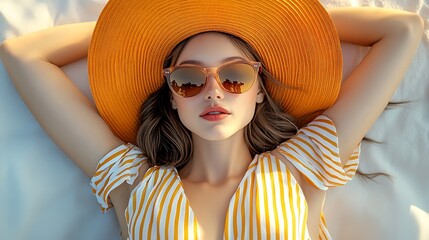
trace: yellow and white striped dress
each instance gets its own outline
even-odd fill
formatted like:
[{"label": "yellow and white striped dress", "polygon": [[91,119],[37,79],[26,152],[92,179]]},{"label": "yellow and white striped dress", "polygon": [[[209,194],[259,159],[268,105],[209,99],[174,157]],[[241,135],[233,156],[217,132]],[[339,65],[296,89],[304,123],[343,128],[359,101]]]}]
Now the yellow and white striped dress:
[{"label": "yellow and white striped dress", "polygon": [[[303,192],[290,172],[282,161],[270,153],[266,152],[255,156],[231,200],[226,215],[224,230],[224,239],[309,239],[306,223],[307,215],[307,206]],[[129,203],[125,213],[127,222],[130,239],[197,239],[198,222],[186,197],[179,174],[175,167],[167,166],[156,166],[149,169],[145,174],[143,179],[131,193]],[[317,188],[325,190],[329,187],[343,185],[353,177],[357,169],[361,143],[357,146],[343,168],[339,158],[338,140],[335,125],[326,115],[320,115],[306,126],[300,129],[294,137],[278,146],[278,150]],[[129,184],[133,183],[138,173],[138,169],[146,159],[139,148],[129,143],[120,146],[113,150],[103,157],[99,163],[95,174],[91,180],[91,185],[104,213],[111,205],[108,195],[111,191],[125,181]],[[319,232],[319,239],[331,239],[322,214]]]}]

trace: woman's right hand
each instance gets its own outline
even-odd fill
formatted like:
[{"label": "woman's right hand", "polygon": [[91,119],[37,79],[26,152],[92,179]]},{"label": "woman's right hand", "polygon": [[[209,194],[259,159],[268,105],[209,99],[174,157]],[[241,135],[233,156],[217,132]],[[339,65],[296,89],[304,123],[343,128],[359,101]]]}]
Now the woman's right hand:
[{"label": "woman's right hand", "polygon": [[27,106],[42,127],[58,146],[89,176],[93,175],[99,160],[110,151],[124,142],[115,136],[101,117],[97,110],[87,97],[81,92],[65,74],[60,67],[86,57],[95,22],[85,22],[58,26],[5,41],[0,47],[0,54],[6,69],[13,83]]}]

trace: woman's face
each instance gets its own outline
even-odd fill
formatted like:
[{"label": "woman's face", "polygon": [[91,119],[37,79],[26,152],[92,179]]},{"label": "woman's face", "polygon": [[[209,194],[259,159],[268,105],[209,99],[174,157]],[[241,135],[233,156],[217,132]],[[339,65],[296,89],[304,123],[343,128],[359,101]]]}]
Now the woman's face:
[{"label": "woman's face", "polygon": [[[193,133],[206,140],[211,141],[217,141],[226,139],[244,128],[250,122],[254,115],[256,103],[263,102],[263,92],[259,92],[259,81],[257,80],[248,91],[241,94],[235,94],[225,91],[216,80],[214,74],[209,74],[206,85],[200,93],[195,96],[187,98],[180,97],[176,94],[172,94],[172,107],[176,109],[181,120],[185,127]],[[183,49],[177,61],[176,65],[187,63],[200,64],[204,67],[217,67],[226,61],[226,59],[237,58],[241,58],[247,60],[251,60],[244,55],[228,37],[220,33],[205,33],[192,38]],[[226,110],[228,114],[215,114],[221,110],[213,107],[220,107]],[[212,112],[209,114],[204,114],[208,111]]]}]

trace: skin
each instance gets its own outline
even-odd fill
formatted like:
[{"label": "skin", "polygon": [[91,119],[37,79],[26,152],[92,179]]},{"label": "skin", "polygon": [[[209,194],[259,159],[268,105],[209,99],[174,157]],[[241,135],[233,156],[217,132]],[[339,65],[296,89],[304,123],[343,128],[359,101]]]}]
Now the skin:
[{"label": "skin", "polygon": [[[243,128],[250,122],[254,115],[256,104],[262,102],[263,98],[263,94],[259,88],[259,81],[255,81],[250,90],[240,94],[234,94],[224,91],[214,78],[214,74],[210,74],[208,79],[207,84],[200,94],[190,98],[185,98],[181,97],[176,94],[172,94],[172,107],[176,109],[181,121],[192,133],[193,141],[195,148],[189,169],[193,170],[181,178],[187,178],[193,181],[208,181],[214,183],[221,182],[227,175],[236,175],[246,169],[251,159],[250,153],[245,144]],[[250,61],[228,38],[221,34],[217,33],[206,33],[193,38],[184,48],[178,59],[178,63],[191,60],[202,62],[206,66],[217,66],[221,64],[224,59],[231,57],[240,57]],[[232,113],[223,120],[214,122],[205,120],[199,116],[206,109],[212,106],[220,106]],[[233,159],[243,159],[242,164]]]},{"label": "skin", "polygon": [[[253,118],[256,104],[262,102],[264,94],[260,92],[258,80],[253,84],[250,90],[242,94],[234,94],[224,91],[214,78],[213,74],[210,74],[205,88],[196,96],[189,98],[184,98],[172,93],[172,107],[177,109],[181,121],[192,133],[192,137],[195,148],[190,162],[184,170],[179,173],[188,199],[199,223],[199,235],[205,239],[218,239],[222,238],[225,215],[229,202],[245,173],[252,159],[250,152],[245,143],[243,129]],[[205,33],[194,38],[185,46],[178,59],[179,64],[185,61],[197,61],[203,63],[203,66],[218,66],[226,59],[232,57],[239,57],[249,60],[226,36],[218,33]],[[209,106],[220,106],[232,113],[227,118],[214,122],[208,121],[198,116]],[[208,205],[213,207],[207,209]]]},{"label": "skin", "polygon": [[[106,154],[123,143],[111,131],[99,115],[94,105],[70,80],[63,72],[60,67],[85,57],[94,26],[94,22],[65,25],[30,34],[5,41],[0,48],[0,55],[12,81],[23,100],[39,123],[56,144],[89,176],[93,175],[99,160]],[[333,106],[322,113],[332,119],[336,126],[339,140],[340,158],[344,163],[384,109],[403,77],[413,57],[421,37],[424,23],[421,17],[416,14],[390,9],[358,8],[337,8],[328,10],[342,41],[364,46],[371,46],[371,50],[343,83],[337,100]],[[221,231],[218,223],[214,223],[213,230],[209,229],[202,211],[198,204],[207,199],[199,199],[188,189],[197,187],[213,195],[219,195],[218,212],[219,213],[206,213],[217,221],[225,211],[225,204],[242,177],[243,166],[249,161],[248,157],[240,161],[227,162],[225,156],[218,155],[215,159],[221,159],[217,165],[225,175],[220,176],[216,174],[200,175],[191,169],[197,169],[208,172],[208,167],[213,165],[210,150],[227,149],[222,144],[210,146],[207,139],[203,138],[194,141],[207,151],[207,155],[196,152],[195,156],[202,157],[200,166],[193,164],[188,173],[181,173],[185,180],[185,190],[192,201],[192,207],[203,226],[207,226],[203,231]],[[309,212],[307,225],[312,238],[317,240],[317,230],[320,219],[320,210],[325,195],[304,181],[290,165],[291,170],[304,192],[309,208]],[[129,195],[149,167],[144,164],[140,170],[140,178],[131,186],[123,184],[114,190],[110,195],[125,239],[127,236],[127,228],[124,216],[124,211],[128,203]],[[234,106],[232,99],[224,95],[224,102],[230,107]],[[219,59],[206,59],[208,64],[216,65]],[[218,91],[217,86],[210,81],[211,89]],[[206,107],[208,103],[201,99],[201,107]],[[227,133],[224,139],[234,139],[235,133],[227,138]],[[246,154],[232,151],[237,155]],[[177,101],[177,109],[182,109]],[[230,159],[237,159],[236,155]]]}]

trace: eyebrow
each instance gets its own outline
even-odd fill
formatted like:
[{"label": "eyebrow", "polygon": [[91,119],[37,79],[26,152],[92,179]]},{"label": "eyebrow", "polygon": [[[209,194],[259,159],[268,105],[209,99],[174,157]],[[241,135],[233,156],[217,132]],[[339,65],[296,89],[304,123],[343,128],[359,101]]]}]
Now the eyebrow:
[{"label": "eyebrow", "polygon": [[[177,65],[189,64],[198,65],[204,66],[203,62],[195,60],[186,60],[181,62],[179,62],[181,63]],[[229,57],[222,59],[221,63],[229,62],[230,61],[239,59],[240,60],[245,60],[244,58],[237,56],[232,56],[234,57]]]}]

